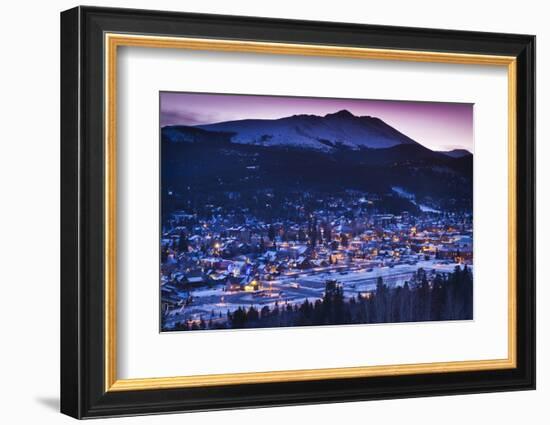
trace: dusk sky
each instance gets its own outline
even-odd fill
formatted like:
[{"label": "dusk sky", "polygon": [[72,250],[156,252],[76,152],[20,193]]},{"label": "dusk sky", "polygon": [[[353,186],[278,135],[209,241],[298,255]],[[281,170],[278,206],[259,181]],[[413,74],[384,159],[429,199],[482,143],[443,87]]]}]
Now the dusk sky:
[{"label": "dusk sky", "polygon": [[237,95],[162,92],[160,96],[160,126],[173,125],[185,125],[189,126],[244,119],[274,119],[299,114],[312,114],[321,116],[345,109],[357,116],[367,115],[377,117],[421,144],[433,150],[466,149],[473,153],[473,105],[464,103],[449,103],[382,100],[366,100],[302,97]]}]

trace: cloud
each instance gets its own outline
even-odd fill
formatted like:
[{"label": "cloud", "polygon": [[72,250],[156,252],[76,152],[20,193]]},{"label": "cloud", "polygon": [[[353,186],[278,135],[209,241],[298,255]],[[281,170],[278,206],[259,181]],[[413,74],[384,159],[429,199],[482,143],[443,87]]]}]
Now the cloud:
[{"label": "cloud", "polygon": [[170,125],[196,125],[204,123],[204,117],[199,113],[191,111],[180,110],[170,109],[161,109],[160,114],[160,118],[161,126]]}]

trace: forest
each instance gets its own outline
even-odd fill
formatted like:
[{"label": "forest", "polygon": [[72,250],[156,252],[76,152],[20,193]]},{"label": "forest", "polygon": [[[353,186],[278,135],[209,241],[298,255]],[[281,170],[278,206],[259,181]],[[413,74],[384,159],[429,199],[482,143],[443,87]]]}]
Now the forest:
[{"label": "forest", "polygon": [[232,312],[228,311],[225,315],[214,316],[198,321],[185,321],[176,324],[175,330],[185,331],[190,330],[256,328],[358,324],[461,320],[473,320],[473,275],[468,265],[461,268],[457,266],[452,273],[438,273],[430,280],[426,271],[421,268],[414,273],[409,281],[400,286],[388,287],[379,276],[375,289],[357,296],[345,297],[343,286],[334,280],[327,280],[323,297],[312,302],[306,299],[302,304],[275,303],[274,307],[265,306],[259,310],[253,306],[239,308]]}]

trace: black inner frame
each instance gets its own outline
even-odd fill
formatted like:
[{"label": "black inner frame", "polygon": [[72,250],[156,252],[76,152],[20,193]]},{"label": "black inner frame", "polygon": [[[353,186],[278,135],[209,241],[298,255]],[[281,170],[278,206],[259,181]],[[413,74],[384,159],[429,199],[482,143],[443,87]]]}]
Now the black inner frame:
[{"label": "black inner frame", "polygon": [[[82,418],[283,405],[287,405],[534,389],[535,385],[535,55],[535,36],[305,21],[106,8],[78,7],[61,13],[61,347],[61,411],[73,417]],[[104,391],[104,146],[104,36],[106,32],[345,46],[515,56],[517,61],[517,368],[513,369],[328,380],[153,390],[110,392]]]}]

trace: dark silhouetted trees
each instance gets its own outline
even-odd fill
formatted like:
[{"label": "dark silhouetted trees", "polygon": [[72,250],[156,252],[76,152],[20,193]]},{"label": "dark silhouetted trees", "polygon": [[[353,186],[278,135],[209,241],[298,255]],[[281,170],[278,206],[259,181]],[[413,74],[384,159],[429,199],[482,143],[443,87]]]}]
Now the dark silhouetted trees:
[{"label": "dark silhouetted trees", "polygon": [[181,233],[180,231],[178,242],[178,250],[180,253],[189,251],[188,250],[188,240],[186,234],[182,231]]},{"label": "dark silhouetted trees", "polygon": [[422,268],[416,271],[409,282],[405,282],[402,286],[390,287],[379,276],[374,290],[345,298],[342,285],[335,280],[328,280],[325,284],[325,291],[323,297],[312,302],[307,299],[302,304],[275,303],[274,307],[263,306],[260,310],[253,306],[248,308],[240,307],[232,312],[227,312],[226,321],[204,321],[176,324],[176,330],[186,330],[230,328],[251,328],[328,325],[410,322],[452,320],[469,320],[473,318],[473,280],[471,271],[466,265],[462,268],[457,266],[451,274],[437,273],[429,279],[427,274]]}]

